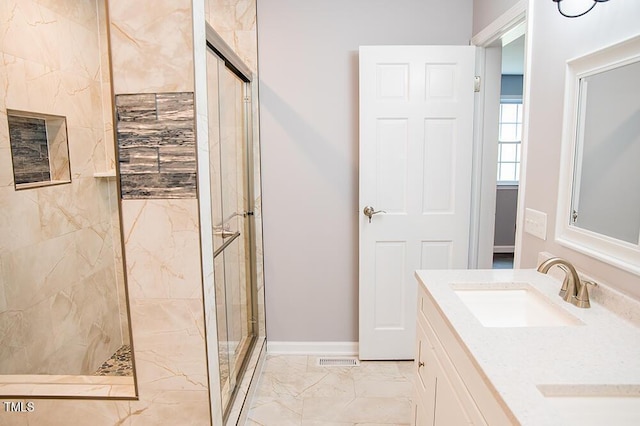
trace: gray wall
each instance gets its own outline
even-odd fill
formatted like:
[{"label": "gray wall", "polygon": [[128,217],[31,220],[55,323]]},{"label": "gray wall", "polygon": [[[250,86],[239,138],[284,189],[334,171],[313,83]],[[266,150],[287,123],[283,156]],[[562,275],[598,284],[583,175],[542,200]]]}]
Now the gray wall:
[{"label": "gray wall", "polygon": [[[589,14],[577,19],[567,19],[559,15],[555,6],[545,1],[530,1],[533,17],[528,48],[530,52],[529,132],[525,175],[523,208],[532,208],[548,214],[548,237],[546,242],[524,232],[520,247],[515,248],[521,251],[521,267],[534,267],[538,256],[539,251],[547,251],[571,260],[580,269],[632,296],[640,299],[640,277],[631,274],[559,245],[554,240],[555,218],[558,191],[559,169],[567,166],[560,164],[563,112],[564,84],[566,61],[638,34],[640,14],[640,3],[636,0],[618,0],[597,5]],[[522,229],[521,217],[518,227]]]},{"label": "gray wall", "polygon": [[393,2],[385,0],[322,0],[310,1],[288,0],[258,1],[258,20],[264,231],[265,274],[267,335],[271,341],[358,341],[358,335],[358,133],[358,46],[382,44],[468,44],[472,31],[472,1],[405,0]]},{"label": "gray wall", "polygon": [[494,247],[515,246],[515,231],[517,211],[518,185],[509,185],[507,186],[498,186],[496,196],[496,208],[494,238]]},{"label": "gray wall", "polygon": [[518,3],[518,0],[473,0],[473,33],[474,35],[485,28],[501,15],[507,11],[516,4]]}]

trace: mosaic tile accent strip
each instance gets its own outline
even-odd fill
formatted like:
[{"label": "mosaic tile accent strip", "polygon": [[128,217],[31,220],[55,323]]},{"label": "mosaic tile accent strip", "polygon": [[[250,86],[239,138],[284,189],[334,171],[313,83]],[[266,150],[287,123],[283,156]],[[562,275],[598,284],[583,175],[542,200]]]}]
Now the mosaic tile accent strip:
[{"label": "mosaic tile accent strip", "polygon": [[13,162],[14,174],[16,184],[22,184],[51,181],[46,124],[45,119],[8,115],[8,124],[10,136],[10,143]]},{"label": "mosaic tile accent strip", "polygon": [[122,199],[179,198],[196,198],[196,158],[194,102],[193,92],[171,93],[139,94],[116,95],[117,131],[121,186]]}]

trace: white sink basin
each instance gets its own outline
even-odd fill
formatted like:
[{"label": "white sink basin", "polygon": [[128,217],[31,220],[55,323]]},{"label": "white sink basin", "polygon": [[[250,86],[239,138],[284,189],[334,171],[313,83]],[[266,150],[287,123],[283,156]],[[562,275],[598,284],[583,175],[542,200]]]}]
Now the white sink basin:
[{"label": "white sink basin", "polygon": [[515,283],[511,285],[506,285],[502,288],[498,288],[494,285],[488,286],[477,285],[461,287],[457,285],[454,286],[454,292],[477,319],[486,327],[547,327],[581,325],[581,321],[559,307],[553,304],[544,296],[528,285],[523,283]]},{"label": "white sink basin", "polygon": [[561,386],[543,385],[537,387],[545,396],[549,405],[556,409],[558,415],[562,418],[566,425],[593,426],[609,425],[622,426],[635,426],[640,425],[640,386],[635,385],[623,386],[568,386],[564,391]]}]

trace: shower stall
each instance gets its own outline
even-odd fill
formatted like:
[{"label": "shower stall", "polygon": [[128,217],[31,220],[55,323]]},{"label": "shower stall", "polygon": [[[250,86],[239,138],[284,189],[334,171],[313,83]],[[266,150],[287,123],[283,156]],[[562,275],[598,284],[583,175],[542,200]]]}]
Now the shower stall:
[{"label": "shower stall", "polygon": [[[206,277],[208,267],[212,267],[212,280],[205,280],[206,291],[209,295],[207,306],[207,335],[216,334],[218,339],[208,338],[208,352],[216,350],[218,362],[220,395],[223,417],[227,417],[249,356],[258,336],[256,287],[256,255],[253,177],[253,166],[251,88],[251,72],[228,51],[215,33],[208,31],[206,67],[207,73],[207,111],[208,135],[207,141],[200,141],[201,150],[209,153],[204,163],[208,163],[207,176],[201,176],[201,192],[208,186],[207,195],[200,194],[200,208],[203,221],[203,244],[210,244],[210,258],[202,257]],[[210,382],[212,395],[219,383]],[[210,370],[215,367],[210,353]]]}]

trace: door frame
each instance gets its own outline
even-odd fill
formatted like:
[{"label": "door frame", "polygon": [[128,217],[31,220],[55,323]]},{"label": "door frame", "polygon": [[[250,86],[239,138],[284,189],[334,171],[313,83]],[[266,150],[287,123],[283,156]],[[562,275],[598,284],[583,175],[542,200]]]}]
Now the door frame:
[{"label": "door frame", "polygon": [[497,152],[497,121],[495,115],[490,109],[493,105],[488,97],[495,86],[500,87],[500,73],[496,74],[495,70],[500,68],[500,56],[493,51],[495,43],[510,32],[521,27],[525,27],[525,67],[523,101],[525,117],[523,128],[521,146],[521,175],[519,184],[516,229],[514,268],[520,268],[520,249],[522,238],[524,202],[524,189],[526,182],[526,161],[528,125],[527,119],[529,92],[529,63],[528,57],[530,34],[530,21],[527,17],[528,4],[527,0],[519,0],[517,3],[482,30],[472,37],[471,44],[479,48],[476,65],[477,74],[481,77],[480,90],[475,99],[476,104],[474,121],[473,178],[470,225],[469,258],[469,269],[491,269],[494,241]]}]

